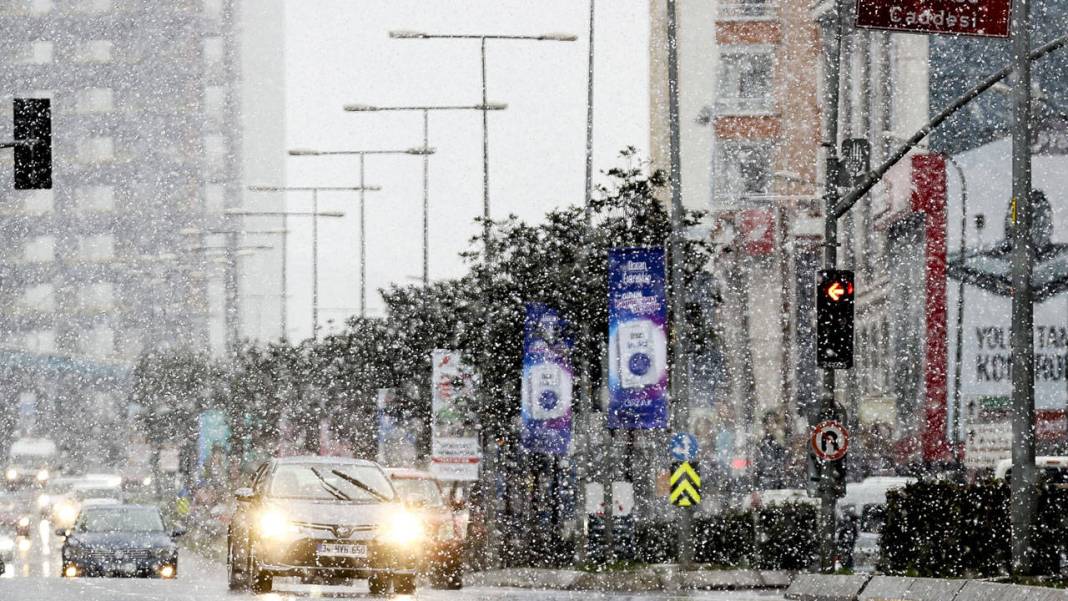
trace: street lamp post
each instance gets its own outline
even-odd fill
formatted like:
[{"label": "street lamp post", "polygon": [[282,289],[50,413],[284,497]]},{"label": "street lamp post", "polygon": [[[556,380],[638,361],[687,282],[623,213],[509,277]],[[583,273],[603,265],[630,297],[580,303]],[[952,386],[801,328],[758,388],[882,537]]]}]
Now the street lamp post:
[{"label": "street lamp post", "polygon": [[[341,211],[318,211],[318,193],[322,191],[361,191],[362,187],[293,186],[292,186],[248,186],[249,190],[255,192],[282,192],[303,191],[312,192],[313,211],[262,210],[228,209],[224,213],[231,216],[252,217],[260,217],[279,216],[283,218],[282,230],[288,230],[288,217],[305,216],[312,217],[313,236],[312,245],[312,318],[313,339],[317,338],[318,330],[318,217],[339,218],[345,215]],[[287,269],[286,264],[288,259],[286,243],[286,236],[283,236],[282,255],[282,311],[283,339],[286,335],[287,291]],[[367,187],[368,190],[379,190],[379,187]]]},{"label": "street lamp post", "polygon": [[[492,228],[489,189],[488,92],[486,62],[487,41],[539,41],[570,42],[578,40],[573,34],[552,33],[533,35],[479,34],[439,34],[410,31],[390,31],[390,37],[396,39],[441,40],[475,40],[479,42],[480,52],[480,64],[483,148],[483,244],[485,267],[484,293],[488,293],[491,275],[491,267],[494,261],[491,242]],[[495,545],[498,535],[496,528],[495,503],[490,494],[484,494],[487,528],[487,561],[492,565],[496,563]],[[483,304],[485,347],[483,354],[483,377],[488,378],[485,367],[489,365],[490,341],[492,330],[492,312],[487,302]],[[494,472],[495,453],[489,452],[491,446],[488,439],[483,439],[486,459],[482,471],[484,475]],[[489,480],[486,476],[483,483],[485,492],[489,490]],[[489,399],[488,391],[484,388],[481,392],[483,399]]]},{"label": "street lamp post", "polygon": [[424,238],[423,242],[424,280],[424,286],[428,283],[427,254],[427,233],[428,227],[426,222],[427,192],[427,171],[428,157],[436,151],[426,145],[426,138],[424,135],[424,146],[401,150],[347,150],[323,151],[308,149],[289,149],[289,156],[336,156],[355,155],[359,157],[359,214],[360,266],[359,313],[361,318],[366,317],[366,247],[365,224],[365,158],[368,155],[411,155],[423,157],[424,171]]},{"label": "street lamp post", "polygon": [[506,103],[484,103],[480,105],[396,106],[381,106],[361,104],[348,104],[343,107],[346,112],[392,112],[413,111],[422,112],[423,132],[423,149],[430,152],[413,153],[423,155],[423,286],[429,285],[429,155],[433,152],[429,146],[429,112],[436,111],[477,110],[482,112],[504,110],[508,107]]}]

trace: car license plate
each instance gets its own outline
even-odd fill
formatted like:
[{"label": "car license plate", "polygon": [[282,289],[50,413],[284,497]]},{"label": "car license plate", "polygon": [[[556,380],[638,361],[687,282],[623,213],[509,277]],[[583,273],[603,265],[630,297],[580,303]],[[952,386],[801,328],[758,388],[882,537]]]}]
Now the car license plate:
[{"label": "car license plate", "polygon": [[325,543],[318,545],[317,551],[318,555],[327,556],[362,558],[367,558],[367,545]]}]

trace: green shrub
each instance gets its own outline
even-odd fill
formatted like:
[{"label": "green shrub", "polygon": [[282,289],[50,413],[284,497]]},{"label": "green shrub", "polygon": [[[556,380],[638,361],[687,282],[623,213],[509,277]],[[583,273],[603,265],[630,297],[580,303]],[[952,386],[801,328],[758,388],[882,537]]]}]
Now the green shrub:
[{"label": "green shrub", "polygon": [[818,510],[814,505],[803,503],[790,503],[767,506],[758,512],[758,536],[755,566],[762,569],[802,570],[807,569],[814,563],[818,556]]}]

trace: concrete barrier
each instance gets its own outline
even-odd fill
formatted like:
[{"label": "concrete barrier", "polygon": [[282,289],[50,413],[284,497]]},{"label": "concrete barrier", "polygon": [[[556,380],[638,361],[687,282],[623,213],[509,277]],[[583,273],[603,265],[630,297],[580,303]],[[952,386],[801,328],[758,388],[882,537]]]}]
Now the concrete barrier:
[{"label": "concrete barrier", "polygon": [[785,598],[794,601],[858,601],[860,593],[868,581],[870,576],[862,575],[840,576],[817,574],[802,574],[795,579],[785,593]]},{"label": "concrete barrier", "polygon": [[874,576],[863,590],[859,597],[859,601],[952,601],[967,581],[963,580],[953,580],[901,577],[882,576]]},{"label": "concrete barrier", "polygon": [[1011,585],[979,581],[968,581],[957,595],[954,601],[1012,601],[1012,598],[1022,589],[1031,587],[1018,587]]}]

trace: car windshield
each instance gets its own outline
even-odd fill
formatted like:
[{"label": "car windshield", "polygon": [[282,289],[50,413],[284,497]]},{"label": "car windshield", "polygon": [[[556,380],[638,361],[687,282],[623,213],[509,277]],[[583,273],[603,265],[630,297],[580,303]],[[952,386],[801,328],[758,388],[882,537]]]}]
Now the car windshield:
[{"label": "car windshield", "polygon": [[273,498],[299,499],[323,501],[370,502],[392,500],[394,493],[385,475],[377,467],[345,464],[287,464],[278,466],[271,478],[268,495]]},{"label": "car windshield", "polygon": [[165,530],[158,510],[150,508],[109,508],[86,510],[81,513],[75,525],[75,530],[79,532],[99,533],[104,532],[157,532]]},{"label": "car windshield", "polygon": [[444,501],[440,489],[433,480],[425,479],[394,479],[393,484],[399,497],[406,502],[426,507],[444,507]]}]

